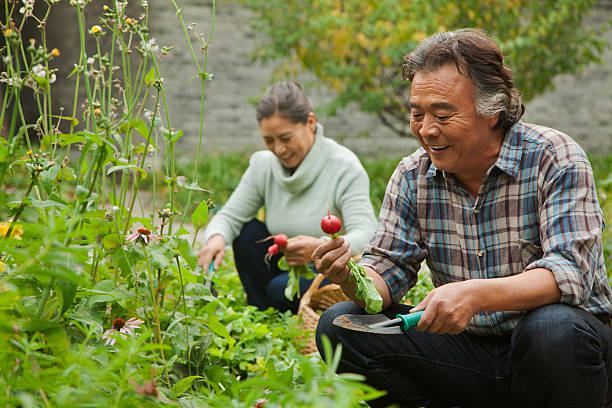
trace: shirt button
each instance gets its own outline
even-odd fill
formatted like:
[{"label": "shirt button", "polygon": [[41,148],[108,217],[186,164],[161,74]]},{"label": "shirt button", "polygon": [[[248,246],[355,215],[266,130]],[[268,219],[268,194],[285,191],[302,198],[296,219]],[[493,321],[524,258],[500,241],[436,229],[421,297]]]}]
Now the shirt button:
[{"label": "shirt button", "polygon": [[484,254],[484,250],[481,249],[477,251],[477,255],[480,257],[482,257]]}]

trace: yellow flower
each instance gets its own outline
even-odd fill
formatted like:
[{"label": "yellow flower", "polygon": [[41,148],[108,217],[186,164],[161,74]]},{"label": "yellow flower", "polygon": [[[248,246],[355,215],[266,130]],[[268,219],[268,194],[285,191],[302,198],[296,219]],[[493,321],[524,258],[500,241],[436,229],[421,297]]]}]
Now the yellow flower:
[{"label": "yellow flower", "polygon": [[129,17],[125,19],[125,23],[127,24],[131,24],[132,22],[131,17],[130,19]]},{"label": "yellow flower", "polygon": [[4,35],[7,36],[11,35],[13,32],[13,30],[12,29],[8,29],[4,31]]},{"label": "yellow flower", "polygon": [[6,265],[4,262],[0,261],[0,274],[2,271],[3,273],[5,269],[5,265]]},{"label": "yellow flower", "polygon": [[[23,234],[23,230],[21,226],[22,225],[16,224],[11,233],[11,238],[20,239]],[[2,222],[1,224],[0,222],[0,239],[4,238],[10,226],[10,223],[6,222]]]},{"label": "yellow flower", "polygon": [[56,57],[60,55],[60,50],[59,52],[58,48],[54,48],[51,52],[52,55]]},{"label": "yellow flower", "polygon": [[101,31],[101,27],[99,25],[95,25],[91,27],[91,32],[93,33],[97,33]]},{"label": "yellow flower", "polygon": [[94,114],[96,115],[100,115],[102,111],[101,110],[100,108],[95,108],[94,110]]},{"label": "yellow flower", "polygon": [[103,8],[104,11],[108,11],[109,9],[110,8],[106,5],[104,5]]},{"label": "yellow flower", "polygon": [[26,153],[28,156],[31,155],[32,155],[32,150],[28,150]]}]

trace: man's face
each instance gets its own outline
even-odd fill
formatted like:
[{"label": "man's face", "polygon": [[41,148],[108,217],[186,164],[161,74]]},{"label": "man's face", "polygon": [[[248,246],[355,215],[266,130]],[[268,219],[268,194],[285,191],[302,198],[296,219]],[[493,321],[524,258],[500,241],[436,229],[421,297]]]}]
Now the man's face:
[{"label": "man's face", "polygon": [[486,119],[477,114],[473,97],[473,86],[471,80],[459,72],[454,64],[448,64],[433,72],[417,72],[412,80],[410,101],[411,107],[410,127],[437,168],[444,171],[453,173],[460,178],[469,178],[479,176],[491,166],[497,156],[501,143],[499,133],[492,130],[498,118]]}]

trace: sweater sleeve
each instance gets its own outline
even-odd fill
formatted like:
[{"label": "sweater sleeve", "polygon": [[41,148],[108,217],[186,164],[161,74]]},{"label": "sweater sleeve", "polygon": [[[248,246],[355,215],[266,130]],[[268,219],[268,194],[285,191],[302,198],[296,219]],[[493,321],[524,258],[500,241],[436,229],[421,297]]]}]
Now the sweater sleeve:
[{"label": "sweater sleeve", "polygon": [[375,232],[376,226],[376,219],[370,198],[370,193],[369,178],[365,170],[356,156],[352,156],[345,164],[346,171],[342,173],[338,181],[334,200],[338,209],[339,209],[345,232],[343,238],[349,242],[353,254],[360,254]]},{"label": "sweater sleeve", "polygon": [[257,152],[250,159],[249,166],[243,175],[238,185],[227,201],[220,210],[208,223],[204,233],[204,243],[214,235],[220,234],[224,238],[226,245],[230,245],[239,234],[242,226],[256,216],[258,209],[264,204],[263,177],[261,173],[264,168],[263,159]]}]

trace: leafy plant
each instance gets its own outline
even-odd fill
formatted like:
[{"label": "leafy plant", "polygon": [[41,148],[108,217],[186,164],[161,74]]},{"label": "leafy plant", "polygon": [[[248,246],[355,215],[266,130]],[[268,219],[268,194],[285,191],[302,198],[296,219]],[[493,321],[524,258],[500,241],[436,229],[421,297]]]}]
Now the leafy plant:
[{"label": "leafy plant", "polygon": [[320,83],[324,83],[336,92],[336,96],[326,109],[330,115],[353,101],[364,111],[376,114],[384,124],[401,136],[409,136],[409,84],[401,78],[400,71],[403,56],[413,49],[421,40],[436,32],[468,27],[484,28],[497,39],[513,70],[517,84],[526,101],[552,87],[552,79],[559,74],[576,72],[593,61],[599,61],[606,44],[600,33],[610,27],[589,27],[583,23],[583,17],[593,8],[594,0],[475,0],[461,1],[447,0],[432,2],[422,1],[380,0],[296,0],[281,2],[262,0],[240,0],[256,13],[251,23],[255,29],[265,35],[267,39],[254,54],[254,58],[265,61],[280,61],[275,76],[291,76],[301,70],[312,72]]}]

